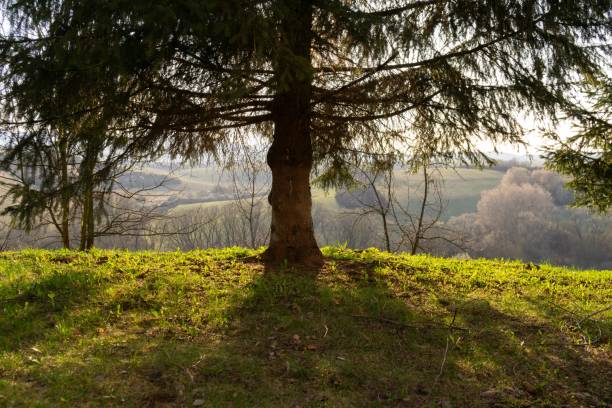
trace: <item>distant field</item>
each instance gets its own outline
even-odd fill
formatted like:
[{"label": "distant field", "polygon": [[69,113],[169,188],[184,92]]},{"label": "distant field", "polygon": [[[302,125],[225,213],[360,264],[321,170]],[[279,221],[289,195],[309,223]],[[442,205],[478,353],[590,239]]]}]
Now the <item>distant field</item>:
[{"label": "distant field", "polygon": [[[503,176],[502,172],[491,170],[459,169],[457,170],[443,170],[442,175],[444,182],[443,196],[448,205],[446,210],[445,219],[468,212],[476,211],[476,205],[480,198],[481,192],[493,188],[498,185]],[[208,169],[194,169],[176,173],[183,183],[186,192],[191,188],[201,188],[205,186],[211,190],[218,182],[218,178],[212,170]],[[324,191],[313,187],[313,205],[319,205],[330,211],[342,211],[335,201],[335,190]],[[421,182],[421,176],[417,174],[410,174],[403,170],[396,173],[398,189],[397,194],[399,199],[406,196],[407,187],[416,188]],[[191,210],[213,206],[230,204],[233,200],[221,200],[202,203],[194,203],[178,205],[172,209],[173,214],[180,214]]]},{"label": "distant field", "polygon": [[[233,201],[226,198],[210,201],[215,195],[214,191],[220,189],[230,192],[232,188],[227,176],[220,173],[218,168],[214,167],[200,168],[180,169],[173,172],[169,177],[180,180],[179,187],[174,188],[168,193],[168,197],[175,197],[179,199],[200,199],[204,202],[199,202],[175,205],[170,211],[176,215],[199,208],[229,204]],[[498,184],[503,176],[502,172],[491,170],[459,169],[457,170],[442,170],[442,176],[445,181],[443,195],[448,204],[445,219],[468,212],[474,212],[482,191],[493,188]],[[335,190],[324,191],[318,188],[313,188],[313,199],[314,205],[319,205],[329,211],[342,211],[335,201]],[[406,187],[410,185],[413,189],[421,183],[421,176],[417,174],[410,174],[404,170],[396,172],[396,177],[398,189],[397,194],[399,199],[406,196]],[[166,175],[169,170],[147,167],[140,171],[156,175]]]}]

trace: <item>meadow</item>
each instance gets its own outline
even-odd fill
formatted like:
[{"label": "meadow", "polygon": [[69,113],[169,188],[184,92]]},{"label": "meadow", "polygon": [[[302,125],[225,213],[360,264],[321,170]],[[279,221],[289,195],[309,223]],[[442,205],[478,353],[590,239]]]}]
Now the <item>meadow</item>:
[{"label": "meadow", "polygon": [[612,310],[612,271],[587,271],[499,260],[464,260],[390,254],[376,250],[353,251],[342,247],[326,247],[326,265],[317,269],[296,269],[288,265],[268,266],[259,260],[260,251],[237,248],[164,253],[94,250],[89,253],[35,250],[0,253],[0,407],[281,407],[491,407],[607,406],[612,403]]}]

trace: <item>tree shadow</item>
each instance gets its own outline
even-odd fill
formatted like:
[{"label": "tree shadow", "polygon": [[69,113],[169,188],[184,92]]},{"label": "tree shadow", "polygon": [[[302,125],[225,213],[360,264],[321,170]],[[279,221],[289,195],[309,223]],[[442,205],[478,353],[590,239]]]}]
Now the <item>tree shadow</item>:
[{"label": "tree shadow", "polygon": [[[18,280],[6,285],[2,285],[0,296],[0,334],[0,352],[11,352],[30,347],[37,342],[55,336],[61,336],[63,331],[68,330],[66,318],[76,318],[75,313],[82,306],[90,302],[92,297],[101,291],[107,282],[103,278],[91,275],[78,270],[64,269],[57,269],[50,272],[45,273],[38,279],[31,281]],[[80,310],[79,320],[87,319],[87,310]]]}]

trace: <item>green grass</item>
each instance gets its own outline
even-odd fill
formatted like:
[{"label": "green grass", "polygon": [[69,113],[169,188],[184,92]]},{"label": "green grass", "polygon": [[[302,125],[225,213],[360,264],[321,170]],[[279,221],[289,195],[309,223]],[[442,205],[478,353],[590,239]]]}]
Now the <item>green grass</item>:
[{"label": "green grass", "polygon": [[611,354],[612,313],[608,311],[584,318],[612,303],[612,271],[583,271],[502,261],[440,259],[424,256],[391,255],[373,250],[355,252],[339,248],[325,248],[327,262],[320,270],[295,270],[287,266],[269,269],[257,260],[257,251],[233,248],[180,253],[97,251],[87,254],[62,251],[26,251],[0,254],[0,406],[5,407],[386,407],[472,407],[487,406],[510,407],[605,406],[612,403]]}]

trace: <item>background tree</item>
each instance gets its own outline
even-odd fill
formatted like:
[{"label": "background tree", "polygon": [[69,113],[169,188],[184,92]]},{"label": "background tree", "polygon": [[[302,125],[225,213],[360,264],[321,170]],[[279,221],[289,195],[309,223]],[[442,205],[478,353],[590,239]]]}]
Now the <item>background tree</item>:
[{"label": "background tree", "polygon": [[270,174],[265,163],[265,151],[254,146],[245,144],[241,146],[233,156],[229,168],[232,182],[234,202],[236,209],[248,227],[248,239],[245,246],[256,248],[266,244],[269,236],[265,223],[268,211],[266,199],[270,188]]},{"label": "background tree", "polygon": [[7,152],[0,161],[0,169],[4,170],[8,176],[3,178],[0,183],[6,191],[0,203],[6,205],[1,214],[11,216],[17,226],[29,231],[36,227],[52,226],[58,233],[64,248],[71,248],[71,223],[75,216],[75,200],[80,196],[74,188],[73,181],[77,178],[76,173],[78,166],[76,162],[77,148],[69,133],[61,131],[50,131],[46,129],[34,135],[13,134],[7,142]]},{"label": "background tree", "polygon": [[461,232],[455,230],[444,223],[442,219],[446,209],[446,203],[443,197],[443,185],[444,181],[440,172],[439,164],[433,163],[431,158],[422,161],[415,170],[423,175],[419,186],[407,186],[407,197],[402,201],[394,192],[393,197],[392,212],[395,229],[398,231],[399,239],[397,246],[398,250],[406,249],[413,255],[420,251],[426,252],[432,244],[442,241],[448,246],[463,250],[465,246],[465,239]]},{"label": "background tree", "polygon": [[406,250],[413,254],[426,249],[432,242],[441,240],[457,248],[462,248],[462,237],[458,232],[444,225],[442,220],[445,210],[445,202],[442,195],[442,186],[443,182],[439,169],[440,164],[434,163],[430,156],[412,160],[413,164],[407,171],[419,175],[419,181],[410,183],[409,179],[403,189],[406,193],[405,197],[399,198],[395,172],[400,171],[393,159],[372,162],[352,170],[357,187],[341,192],[339,202],[348,205],[350,210],[345,213],[354,217],[353,226],[365,223],[374,223],[380,227],[372,230],[380,231],[382,248],[388,251]]},{"label": "background tree", "polygon": [[[73,241],[79,242],[78,249],[85,250],[92,248],[97,238],[115,235],[140,236],[156,233],[147,228],[154,221],[163,218],[157,206],[142,202],[151,197],[151,192],[163,186],[171,176],[164,177],[156,184],[124,187],[122,176],[132,171],[137,164],[134,156],[124,156],[102,137],[80,138],[65,130],[50,130],[33,134],[13,134],[7,144],[7,152],[0,161],[0,168],[8,173],[0,181],[0,185],[6,190],[0,202],[5,205],[1,215],[8,215],[14,220],[14,225],[28,232],[50,226],[58,233],[63,247],[70,248]],[[138,200],[142,205],[136,206]]]},{"label": "background tree", "polygon": [[560,176],[545,170],[529,171],[523,168],[513,168],[505,174],[499,186],[493,189],[483,192],[475,213],[467,213],[449,220],[448,225],[456,231],[461,231],[467,236],[466,249],[472,256],[483,257],[501,257],[536,262],[542,262],[596,268],[609,268],[612,261],[612,220],[608,217],[589,214],[587,210],[567,207],[572,201],[561,203],[558,199],[559,195],[558,186],[564,184]]},{"label": "background tree", "polygon": [[462,0],[365,0],[360,2],[304,0],[209,0],[158,2],[136,0],[100,3],[92,0],[3,0],[6,32],[1,41],[5,121],[34,127],[63,118],[95,113],[112,119],[114,130],[124,133],[113,140],[126,144],[126,152],[142,150],[192,157],[207,153],[220,157],[236,137],[257,135],[272,141],[266,160],[273,175],[269,199],[272,209],[270,241],[266,254],[269,259],[320,263],[321,255],[314,237],[309,181],[313,169],[329,182],[340,183],[348,173],[344,165],[358,157],[426,144],[435,151],[471,161],[486,160],[474,144],[479,139],[520,143],[524,130],[510,113],[534,113],[536,119],[547,118],[566,105],[573,92],[573,75],[596,75],[601,55],[609,50],[589,46],[610,39],[609,0],[536,1]]},{"label": "background tree", "polygon": [[352,171],[358,187],[344,193],[352,198],[350,205],[355,209],[349,212],[355,216],[354,224],[355,225],[372,216],[377,218],[381,227],[383,244],[386,251],[392,252],[392,233],[390,225],[392,221],[393,181],[395,161],[391,160],[380,161],[376,160],[375,161],[356,167]]}]

